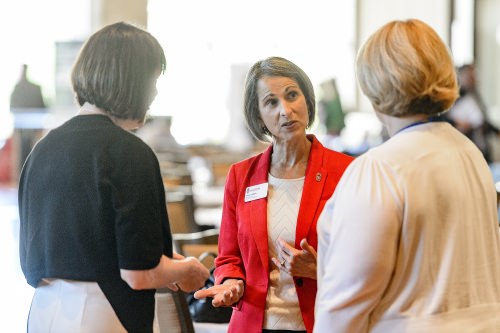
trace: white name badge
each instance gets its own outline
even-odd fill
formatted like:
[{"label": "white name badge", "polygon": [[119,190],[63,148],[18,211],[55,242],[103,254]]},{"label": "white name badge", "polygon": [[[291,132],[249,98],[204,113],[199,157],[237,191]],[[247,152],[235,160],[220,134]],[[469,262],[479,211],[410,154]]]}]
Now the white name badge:
[{"label": "white name badge", "polygon": [[267,197],[268,187],[268,183],[262,183],[262,184],[251,186],[246,188],[245,195],[245,202],[247,202]]}]

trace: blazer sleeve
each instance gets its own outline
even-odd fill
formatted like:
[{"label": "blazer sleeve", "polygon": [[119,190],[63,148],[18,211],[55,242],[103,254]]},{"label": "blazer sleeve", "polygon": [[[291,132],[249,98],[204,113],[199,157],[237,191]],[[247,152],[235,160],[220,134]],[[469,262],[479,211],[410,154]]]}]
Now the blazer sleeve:
[{"label": "blazer sleeve", "polygon": [[215,261],[216,268],[214,273],[216,280],[216,284],[221,284],[226,278],[235,278],[245,280],[245,273],[242,258],[238,241],[238,230],[237,207],[239,191],[240,187],[234,164],[230,169],[227,176],[224,194],[223,210],[218,245],[218,256]]}]

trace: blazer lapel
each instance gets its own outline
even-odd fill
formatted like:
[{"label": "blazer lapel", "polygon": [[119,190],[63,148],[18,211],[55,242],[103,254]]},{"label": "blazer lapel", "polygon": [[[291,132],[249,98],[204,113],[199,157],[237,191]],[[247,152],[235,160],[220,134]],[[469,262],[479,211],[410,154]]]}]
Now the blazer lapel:
[{"label": "blazer lapel", "polygon": [[[269,264],[268,245],[267,218],[267,206],[268,198],[266,194],[265,198],[247,202],[248,206],[248,211],[247,211],[251,224],[252,233],[262,264],[267,272]],[[262,184],[268,182],[268,175],[271,152],[273,147],[269,147],[256,162],[251,168],[255,168],[249,172],[249,178],[246,186],[252,186]]]},{"label": "blazer lapel", "polygon": [[[311,150],[305,177],[304,185],[297,221],[295,245],[296,248],[300,249],[300,241],[308,235],[314,220],[321,198],[328,172],[323,166],[323,159],[324,151],[315,137],[313,136]],[[318,239],[314,238],[314,243],[316,243]]]}]

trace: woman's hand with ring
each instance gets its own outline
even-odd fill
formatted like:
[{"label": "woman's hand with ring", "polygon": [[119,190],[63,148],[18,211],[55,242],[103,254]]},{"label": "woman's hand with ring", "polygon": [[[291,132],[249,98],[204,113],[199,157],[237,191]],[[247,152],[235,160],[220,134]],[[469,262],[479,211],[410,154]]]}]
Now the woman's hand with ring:
[{"label": "woman's hand with ring", "polygon": [[[310,246],[305,238],[300,243],[301,249],[296,249],[280,238],[277,243],[277,256],[271,259],[277,268],[295,277],[304,277],[314,279],[316,279],[317,254],[315,249],[311,245]],[[281,260],[277,259],[281,257]]]}]

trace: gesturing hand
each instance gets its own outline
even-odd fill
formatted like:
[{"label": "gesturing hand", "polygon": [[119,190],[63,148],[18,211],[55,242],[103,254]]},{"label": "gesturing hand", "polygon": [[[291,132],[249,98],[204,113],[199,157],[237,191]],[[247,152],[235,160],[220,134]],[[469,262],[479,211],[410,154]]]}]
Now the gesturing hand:
[{"label": "gesturing hand", "polygon": [[194,297],[198,299],[209,297],[213,298],[212,304],[214,307],[227,306],[231,306],[239,301],[243,295],[244,291],[244,284],[242,280],[236,279],[226,279],[222,284],[218,285],[205,289],[195,292]]},{"label": "gesturing hand", "polygon": [[301,250],[295,248],[291,246],[283,240],[279,238],[278,245],[278,251],[277,258],[273,256],[272,260],[276,267],[290,274],[295,277],[304,277],[313,279],[317,278],[316,274],[317,264],[317,252],[313,247],[309,245],[306,239],[302,239],[300,244]]}]

